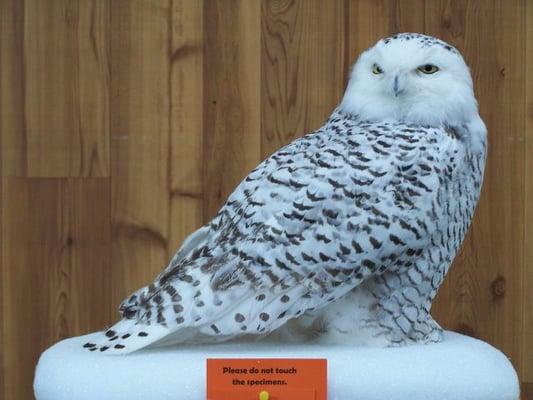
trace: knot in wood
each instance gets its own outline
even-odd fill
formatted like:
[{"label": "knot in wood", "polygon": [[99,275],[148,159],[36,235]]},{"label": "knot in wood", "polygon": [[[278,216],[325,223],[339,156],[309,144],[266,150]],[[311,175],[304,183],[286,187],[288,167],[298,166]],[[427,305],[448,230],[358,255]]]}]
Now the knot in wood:
[{"label": "knot in wood", "polygon": [[506,288],[506,279],[502,276],[500,275],[494,279],[491,285],[491,290],[493,298],[494,299],[500,298],[504,296]]}]

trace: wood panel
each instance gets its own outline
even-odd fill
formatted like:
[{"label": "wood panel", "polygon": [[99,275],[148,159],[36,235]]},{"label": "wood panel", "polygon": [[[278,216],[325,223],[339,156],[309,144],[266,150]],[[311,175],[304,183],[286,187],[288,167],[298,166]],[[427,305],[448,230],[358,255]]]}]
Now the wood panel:
[{"label": "wood panel", "polygon": [[170,110],[170,157],[169,170],[170,178],[171,212],[168,246],[168,254],[174,253],[183,239],[204,223],[204,190],[203,179],[204,169],[203,102],[203,45],[204,37],[203,14],[204,6],[203,1],[194,1],[181,0],[172,2],[172,35],[170,45]]},{"label": "wood panel", "polygon": [[260,160],[260,3],[243,0],[226,0],[206,3],[204,18],[205,35],[204,52],[204,164],[204,216],[210,219],[218,210],[225,199],[235,187]]},{"label": "wood panel", "polygon": [[110,204],[110,187],[107,179],[5,178],[3,224],[3,265],[10,267],[2,269],[4,334],[4,360],[7,367],[4,371],[4,399],[32,399],[32,383],[34,367],[40,352],[60,339],[84,333],[109,323],[110,297],[110,228],[109,224]]},{"label": "wood panel", "polygon": [[25,5],[24,1],[7,0],[0,2],[0,77],[1,84],[0,95],[0,138],[1,142],[0,157],[3,166],[2,175],[14,175],[25,176],[27,172],[26,149],[26,139],[27,135],[25,113],[25,86],[24,39],[24,13]]},{"label": "wood panel", "polygon": [[469,235],[441,294],[441,302],[436,305],[437,314],[445,327],[461,331],[488,341],[507,354],[519,372],[521,371],[522,353],[520,343],[522,339],[522,289],[524,236],[524,175],[525,169],[524,138],[525,127],[524,102],[524,50],[525,40],[523,19],[524,1],[433,1],[426,4],[426,24],[429,32],[457,45],[461,50],[472,69],[477,98],[480,104],[480,112],[487,126],[489,134],[489,151],[482,194]]},{"label": "wood panel", "polygon": [[343,93],[345,77],[347,73],[344,63],[345,51],[345,3],[340,1],[326,2],[319,0],[303,1],[271,1],[263,2],[261,17],[261,149],[263,158],[297,137],[319,128],[337,104]]},{"label": "wood panel", "polygon": [[166,263],[170,212],[169,191],[170,71],[169,39],[170,1],[138,1],[121,0],[113,2],[111,17],[112,30],[111,41],[112,60],[111,65],[111,160],[113,247],[112,257],[113,273],[113,304],[118,307],[119,302],[130,293],[153,279]]},{"label": "wood panel", "polygon": [[359,54],[371,46],[380,39],[394,33],[401,32],[424,32],[425,28],[425,0],[349,0],[348,19],[348,49],[350,66]]},{"label": "wood panel", "polygon": [[525,158],[526,162],[525,169],[526,180],[525,209],[525,248],[523,298],[524,328],[522,345],[523,357],[523,364],[524,400],[533,400],[533,246],[531,245],[533,242],[533,3],[530,1],[526,3],[526,26],[527,32],[526,55],[526,67],[525,71],[526,81],[526,108],[526,151]]},{"label": "wood panel", "polygon": [[108,115],[108,85],[109,81],[107,37],[108,19],[108,1],[29,0],[23,1],[7,0],[4,9],[5,26],[2,33],[6,35],[3,41],[6,51],[2,64],[2,81],[10,90],[2,91],[6,108],[2,125],[4,161],[7,165],[6,173],[12,175],[39,177],[85,176],[109,176]]},{"label": "wood panel", "polygon": [[529,381],[523,383],[521,389],[521,399],[524,400],[529,400],[533,399],[533,384]]},{"label": "wood panel", "polygon": [[[4,197],[3,184],[4,178],[2,152],[1,150],[2,146],[2,136],[0,132],[0,277],[2,277],[2,281],[0,283],[0,393],[5,399],[4,386],[4,379],[6,371],[4,360],[4,345],[5,341],[4,336],[4,324],[9,323],[4,317],[4,299],[3,287],[4,283],[3,276],[4,269],[3,264],[3,209]],[[0,88],[0,119],[2,118],[3,114],[2,100],[3,92]],[[1,58],[4,53],[3,48],[0,52],[0,58]],[[0,17],[3,10],[0,4]],[[1,59],[0,61],[0,69],[2,64]],[[1,71],[0,73],[0,79],[2,78]]]}]

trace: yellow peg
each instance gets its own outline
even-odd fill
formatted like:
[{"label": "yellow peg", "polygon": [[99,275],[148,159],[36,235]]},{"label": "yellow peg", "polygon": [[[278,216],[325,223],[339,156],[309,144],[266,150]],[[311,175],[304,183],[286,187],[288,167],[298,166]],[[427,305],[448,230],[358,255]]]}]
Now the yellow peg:
[{"label": "yellow peg", "polygon": [[259,394],[259,400],[269,400],[270,398],[270,396],[269,392],[265,391],[261,391]]}]

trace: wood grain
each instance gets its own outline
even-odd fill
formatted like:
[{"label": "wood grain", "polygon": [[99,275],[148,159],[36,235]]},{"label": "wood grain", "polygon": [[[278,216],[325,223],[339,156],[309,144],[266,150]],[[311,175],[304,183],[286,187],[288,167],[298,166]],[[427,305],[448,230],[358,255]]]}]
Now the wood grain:
[{"label": "wood grain", "polygon": [[25,112],[25,85],[24,40],[24,11],[25,5],[24,1],[10,0],[0,1],[0,79],[1,83],[0,96],[0,139],[2,145],[0,149],[0,158],[2,162],[2,176],[7,175],[27,176],[27,171],[27,147],[26,140],[27,134]]},{"label": "wood grain", "polygon": [[107,179],[5,178],[3,225],[3,264],[10,267],[2,270],[3,297],[4,339],[5,376],[4,399],[32,399],[32,382],[35,365],[40,352],[58,340],[98,329],[109,323],[110,285],[110,228],[109,224],[110,204],[110,186]]},{"label": "wood grain", "polygon": [[529,382],[526,382],[522,384],[521,391],[521,400],[532,400],[533,398],[533,383]]},{"label": "wood grain", "polygon": [[526,93],[526,100],[525,105],[526,112],[525,183],[525,239],[524,254],[525,258],[524,262],[523,309],[524,330],[521,348],[523,352],[523,376],[525,400],[533,400],[533,246],[531,245],[533,242],[533,3],[526,1],[526,30],[527,28],[525,83]]},{"label": "wood grain", "polygon": [[325,2],[320,0],[300,1],[266,1],[262,3],[261,19],[261,152],[264,158],[297,137],[314,130],[321,126],[338,103],[343,93],[346,71],[344,66],[345,48],[345,3],[340,1]]},{"label": "wood grain", "polygon": [[169,40],[170,2],[114,1],[111,17],[112,28],[111,43],[112,58],[111,73],[111,144],[113,251],[113,303],[117,308],[120,301],[131,292],[151,281],[167,262],[167,256],[169,216],[169,191],[170,67]]},{"label": "wood grain", "polygon": [[[0,277],[2,277],[2,281],[0,283],[0,393],[5,399],[4,386],[4,379],[6,371],[4,360],[4,345],[5,341],[4,334],[4,324],[9,323],[4,317],[4,301],[3,278],[4,274],[3,251],[3,212],[4,194],[3,185],[4,177],[3,170],[2,153],[0,149]],[[0,119],[2,116],[2,102],[0,99]],[[2,147],[2,139],[0,134],[0,148]],[[0,16],[3,10],[0,6]],[[2,90],[0,90],[0,96],[2,96]],[[4,54],[2,50],[0,54]]]},{"label": "wood grain", "polygon": [[[469,235],[441,293],[440,303],[435,305],[436,313],[445,327],[464,332],[490,342],[507,354],[520,374],[522,367],[522,283],[524,263],[524,192],[525,164],[524,141],[525,123],[524,104],[525,26],[523,22],[524,1],[442,1],[428,2],[426,9],[426,26],[431,27],[430,32],[458,46],[472,69],[480,113],[487,126],[489,134],[489,151],[482,194]],[[512,26],[505,21],[514,21]]]},{"label": "wood grain", "polygon": [[[38,177],[87,176],[109,176],[108,115],[108,96],[107,88],[109,80],[107,39],[108,19],[108,1],[78,1],[56,0],[49,1],[27,0],[23,2],[8,0],[7,11],[14,12],[14,21],[7,21],[6,44],[15,50],[6,54],[6,59],[3,63],[7,68],[5,76],[13,87],[13,92],[5,91],[5,104],[12,104],[13,112],[3,124],[3,144],[4,160],[8,165],[10,175]],[[9,13],[4,18],[12,18]]]},{"label": "wood grain", "polygon": [[348,16],[348,50],[350,57],[350,65],[354,62],[356,56],[371,46],[380,39],[394,33],[403,32],[425,32],[425,0],[354,0],[349,2]]},{"label": "wood grain", "polygon": [[232,190],[260,160],[260,44],[261,10],[260,3],[243,0],[225,0],[214,2],[207,2],[204,12],[204,32],[205,36],[204,51],[204,162],[204,217],[211,219]]},{"label": "wood grain", "polygon": [[169,165],[171,202],[168,253],[173,254],[185,237],[202,225],[204,221],[203,211],[204,191],[203,178],[204,168],[203,95],[203,19],[204,1],[179,0],[172,3],[172,35],[170,45],[170,110],[170,156]]}]

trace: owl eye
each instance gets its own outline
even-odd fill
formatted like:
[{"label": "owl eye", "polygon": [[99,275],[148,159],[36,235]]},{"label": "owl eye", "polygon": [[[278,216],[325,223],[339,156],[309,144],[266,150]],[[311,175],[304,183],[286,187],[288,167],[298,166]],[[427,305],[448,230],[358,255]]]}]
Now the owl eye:
[{"label": "owl eye", "polygon": [[433,74],[438,71],[439,71],[439,68],[437,66],[430,64],[425,64],[427,65],[420,66],[417,70],[425,74]]},{"label": "owl eye", "polygon": [[384,72],[380,66],[374,63],[372,67],[372,71],[374,75],[382,74]]}]

